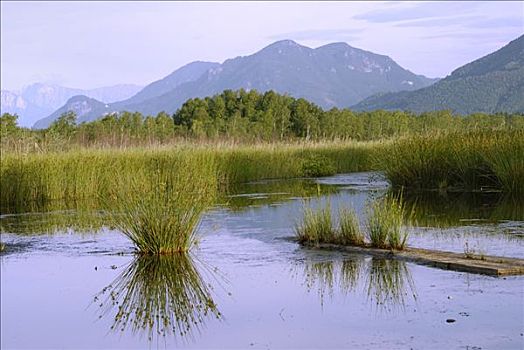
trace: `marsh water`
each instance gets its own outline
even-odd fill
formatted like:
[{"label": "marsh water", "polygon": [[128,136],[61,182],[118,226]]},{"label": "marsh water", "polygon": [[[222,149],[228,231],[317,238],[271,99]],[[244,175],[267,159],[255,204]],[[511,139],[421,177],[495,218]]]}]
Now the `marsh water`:
[{"label": "marsh water", "polygon": [[[206,213],[200,225],[198,247],[188,256],[138,258],[134,256],[132,244],[120,233],[105,225],[103,212],[76,208],[66,210],[59,205],[40,212],[11,214],[4,210],[0,220],[2,231],[1,241],[8,245],[1,258],[1,348],[265,348],[448,349],[512,349],[524,347],[524,276],[498,278],[443,270],[391,260],[376,259],[369,256],[302,248],[292,240],[294,225],[300,219],[304,205],[319,206],[329,202],[335,216],[339,206],[352,206],[364,222],[368,203],[388,190],[388,183],[378,173],[354,173],[325,178],[265,181],[238,186],[217,206]],[[412,246],[461,252],[466,248],[482,254],[524,257],[524,207],[519,200],[503,198],[500,194],[441,194],[433,192],[405,195],[404,200],[414,208],[416,224],[410,231],[408,244]]]}]

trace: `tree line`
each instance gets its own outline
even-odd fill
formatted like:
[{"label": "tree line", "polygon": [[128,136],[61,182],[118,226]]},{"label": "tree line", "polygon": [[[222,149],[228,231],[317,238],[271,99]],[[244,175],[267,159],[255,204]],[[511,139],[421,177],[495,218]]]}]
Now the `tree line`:
[{"label": "tree line", "polygon": [[94,121],[79,123],[75,112],[64,113],[46,129],[34,130],[18,127],[17,116],[6,113],[0,117],[0,128],[3,148],[12,148],[19,144],[34,144],[36,148],[56,144],[69,144],[83,146],[120,146],[170,143],[180,139],[222,139],[251,142],[261,141],[308,140],[334,140],[338,139],[371,140],[389,138],[410,133],[417,133],[440,130],[501,129],[524,129],[524,116],[517,114],[474,114],[460,116],[446,110],[415,114],[410,112],[377,110],[369,112],[361,112],[335,108],[325,111],[318,106],[302,98],[295,98],[270,91],[264,93],[242,90],[235,91],[228,90],[211,97],[189,99],[172,116],[162,111],[155,116],[132,112],[109,113]]}]

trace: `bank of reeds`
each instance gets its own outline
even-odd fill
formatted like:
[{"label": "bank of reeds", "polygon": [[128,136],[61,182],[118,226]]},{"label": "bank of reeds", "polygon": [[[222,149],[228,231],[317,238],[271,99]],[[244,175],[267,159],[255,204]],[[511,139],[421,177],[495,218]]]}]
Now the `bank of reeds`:
[{"label": "bank of reeds", "polygon": [[[201,156],[210,158],[216,167],[217,179],[224,185],[264,179],[302,177],[308,161],[321,159],[337,172],[347,172],[369,170],[376,152],[384,147],[382,143],[332,142],[310,144],[267,144],[243,146],[235,145],[184,145],[167,147],[120,149],[83,149],[65,152],[35,153],[30,154],[10,153],[3,153],[0,162],[0,204],[2,208],[17,207],[27,207],[35,203],[43,205],[53,200],[70,201],[86,199],[107,199],[115,188],[129,188],[128,180],[139,174],[148,177],[147,169],[151,170],[151,165],[161,159],[167,161]],[[199,173],[198,167],[202,164],[194,164],[195,175]],[[173,176],[176,176],[176,169],[168,168],[173,170]]]},{"label": "bank of reeds", "polygon": [[403,187],[407,189],[422,190],[429,189],[471,191],[501,190],[514,195],[524,194],[524,130],[484,130],[478,131],[437,133],[403,137],[392,144],[388,152],[377,153],[376,166],[384,171],[386,176],[391,182],[394,187]]}]

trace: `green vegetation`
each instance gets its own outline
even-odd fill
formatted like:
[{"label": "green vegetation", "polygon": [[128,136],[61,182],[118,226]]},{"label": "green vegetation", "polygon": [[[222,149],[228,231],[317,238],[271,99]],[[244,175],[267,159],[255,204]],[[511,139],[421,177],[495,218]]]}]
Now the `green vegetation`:
[{"label": "green vegetation", "polygon": [[408,235],[403,225],[408,217],[402,197],[402,195],[396,195],[389,193],[372,203],[368,215],[368,237],[372,247],[387,249],[393,249],[402,250],[405,246]]},{"label": "green vegetation", "polygon": [[214,202],[217,191],[217,177],[213,159],[207,154],[190,154],[180,158],[169,156],[155,158],[151,169],[146,169],[146,176],[140,176],[136,174],[123,174],[133,177],[125,182],[130,185],[124,188],[120,188],[114,193],[111,202],[116,208],[110,211],[112,221],[117,228],[132,241],[140,254],[147,254],[160,255],[187,251],[196,242],[195,231],[203,211]]},{"label": "green vegetation", "polygon": [[338,236],[337,231],[333,229],[332,225],[331,210],[329,204],[324,207],[314,211],[311,207],[306,207],[304,211],[302,223],[296,224],[295,228],[295,232],[299,242],[304,243],[333,243],[337,241]]},{"label": "green vegetation", "polygon": [[[339,219],[338,228],[333,226],[330,205],[328,204],[315,210],[310,207],[305,207],[302,222],[295,226],[295,233],[299,242],[305,244],[331,243],[336,244],[358,246],[368,246],[365,242],[358,218],[353,209],[342,208],[339,212]],[[374,202],[370,205],[368,216],[368,234],[369,246],[376,248],[402,250],[405,246],[408,235],[403,224],[410,219],[403,202],[402,196],[389,193]]]},{"label": "green vegetation", "polygon": [[364,245],[364,236],[361,230],[359,221],[354,209],[342,208],[339,212],[339,236],[338,240],[341,244],[350,245]]},{"label": "green vegetation", "polygon": [[454,190],[501,190],[516,195],[524,193],[524,130],[513,130],[507,131],[494,130],[486,131],[455,132],[405,137],[395,141],[387,153],[382,154],[377,161],[394,187],[401,187],[418,190],[427,189]]},{"label": "green vegetation", "polygon": [[[29,130],[16,126],[17,116],[5,114],[0,118],[1,145],[0,176],[0,207],[8,212],[22,212],[47,207],[57,200],[73,207],[80,201],[89,203],[94,208],[107,210],[112,223],[133,241],[139,252],[146,254],[163,254],[188,250],[195,240],[194,234],[202,212],[236,184],[265,179],[321,176],[344,172],[383,170],[393,186],[411,189],[470,190],[501,190],[513,195],[524,194],[524,117],[517,115],[473,115],[462,117],[444,111],[416,115],[408,113],[379,111],[358,113],[345,109],[324,111],[307,101],[277,94],[227,90],[217,96],[189,100],[172,116],[160,112],[156,117],[124,112],[118,115],[107,115],[96,121],[77,125],[74,113],[65,113],[46,130]],[[330,213],[308,211],[303,225],[297,226],[297,234],[306,241],[319,242],[333,241],[360,245],[364,242],[355,214],[348,210],[341,213],[340,227],[332,229]],[[371,244],[378,247],[400,249],[404,246],[406,237],[399,232],[404,209],[399,201],[391,199],[375,205],[369,226]]]},{"label": "green vegetation", "polygon": [[359,221],[354,210],[345,208],[340,209],[338,227],[334,227],[332,217],[330,205],[328,204],[315,210],[310,207],[305,207],[302,222],[295,225],[295,233],[297,238],[300,243],[314,244],[323,243],[330,243],[346,245],[356,245],[361,246],[365,245],[364,240],[364,236],[360,229]]}]

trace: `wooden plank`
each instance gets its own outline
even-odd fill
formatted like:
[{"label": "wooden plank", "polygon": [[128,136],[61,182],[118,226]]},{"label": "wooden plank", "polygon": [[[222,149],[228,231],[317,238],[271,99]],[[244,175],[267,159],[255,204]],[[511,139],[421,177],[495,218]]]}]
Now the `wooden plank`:
[{"label": "wooden plank", "polygon": [[379,257],[397,259],[442,269],[495,276],[520,275],[524,275],[524,259],[503,257],[498,256],[478,255],[468,257],[463,253],[448,252],[408,247],[401,251],[374,248],[370,247],[350,246],[323,243],[314,245],[305,245],[311,248],[342,251],[369,255]]}]

